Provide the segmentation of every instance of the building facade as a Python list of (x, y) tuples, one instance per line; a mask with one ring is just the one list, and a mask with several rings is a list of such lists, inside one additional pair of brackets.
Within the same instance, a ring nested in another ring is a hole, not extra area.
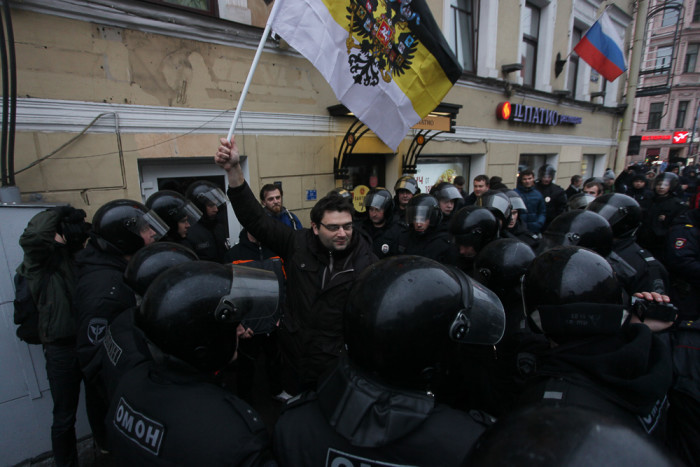
[(643, 54), (632, 132), (640, 141), (639, 150), (628, 156), (629, 163), (640, 162), (659, 165), (670, 162), (686, 165), (698, 162), (697, 118), (700, 107), (700, 65), (697, 60), (700, 47), (700, 4), (694, 0), (685, 0), (676, 2), (651, 1), (645, 37), (646, 46)]

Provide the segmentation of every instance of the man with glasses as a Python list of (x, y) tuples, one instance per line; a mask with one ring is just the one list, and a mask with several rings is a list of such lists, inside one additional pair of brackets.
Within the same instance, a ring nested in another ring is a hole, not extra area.
[(310, 212), (311, 229), (295, 230), (268, 216), (245, 181), (240, 165), (240, 158), (235, 140), (222, 139), (214, 161), (227, 172), (229, 188), (227, 193), (239, 221), (253, 236), (277, 254), (284, 260), (287, 277), (287, 292), (279, 327), (279, 340), (283, 356), (284, 372), (283, 383), (288, 394), (296, 394), (305, 389), (315, 389), (318, 378), (344, 351), (342, 313), (352, 284), (361, 271), (377, 260), (366, 237), (354, 232), (352, 223), (354, 210), (350, 200), (334, 192), (319, 200)]

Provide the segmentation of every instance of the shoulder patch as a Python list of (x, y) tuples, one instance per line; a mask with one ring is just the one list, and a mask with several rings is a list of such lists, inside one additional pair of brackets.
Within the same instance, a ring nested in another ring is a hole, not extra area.
[(111, 328), (108, 327), (106, 331), (106, 335), (102, 343), (107, 353), (108, 358), (113, 365), (116, 366), (123, 352), (122, 349), (114, 340), (111, 333)]
[(148, 417), (132, 408), (123, 397), (120, 399), (112, 421), (114, 426), (128, 439), (143, 449), (157, 456), (158, 456), (165, 434), (165, 428), (163, 424)]
[(687, 243), (687, 239), (683, 238), (676, 238), (674, 245), (675, 249), (679, 250), (685, 247), (686, 243)]
[(104, 318), (91, 318), (88, 324), (87, 331), (87, 337), (90, 343), (94, 345), (99, 345), (105, 337), (105, 333), (108, 325), (108, 320)]

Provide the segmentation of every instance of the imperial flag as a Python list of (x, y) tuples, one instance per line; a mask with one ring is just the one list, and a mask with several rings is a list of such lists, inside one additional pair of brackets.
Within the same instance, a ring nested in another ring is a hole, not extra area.
[(626, 70), (622, 40), (617, 32), (613, 23), (609, 16), (604, 12), (602, 16), (589, 29), (578, 44), (574, 47), (574, 51), (586, 62), (594, 69), (600, 73), (605, 79), (611, 82), (613, 81)]
[(461, 67), (441, 33), (424, 0), (275, 0), (281, 3), (271, 28), (313, 64), (329, 83), (339, 100), (392, 149), (396, 149), (411, 127), (435, 109), (462, 73)]

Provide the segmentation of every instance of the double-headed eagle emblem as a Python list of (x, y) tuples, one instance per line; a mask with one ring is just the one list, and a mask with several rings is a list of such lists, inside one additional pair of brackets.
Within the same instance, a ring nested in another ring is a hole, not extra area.
[(419, 43), (417, 37), (410, 29), (411, 25), (417, 26), (421, 18), (411, 8), (411, 0), (351, 0), (348, 7), (349, 35), (346, 41), (350, 70), (356, 83), (366, 86), (377, 86), (380, 75), (384, 82), (390, 82), (393, 76), (400, 76), (409, 68)]

